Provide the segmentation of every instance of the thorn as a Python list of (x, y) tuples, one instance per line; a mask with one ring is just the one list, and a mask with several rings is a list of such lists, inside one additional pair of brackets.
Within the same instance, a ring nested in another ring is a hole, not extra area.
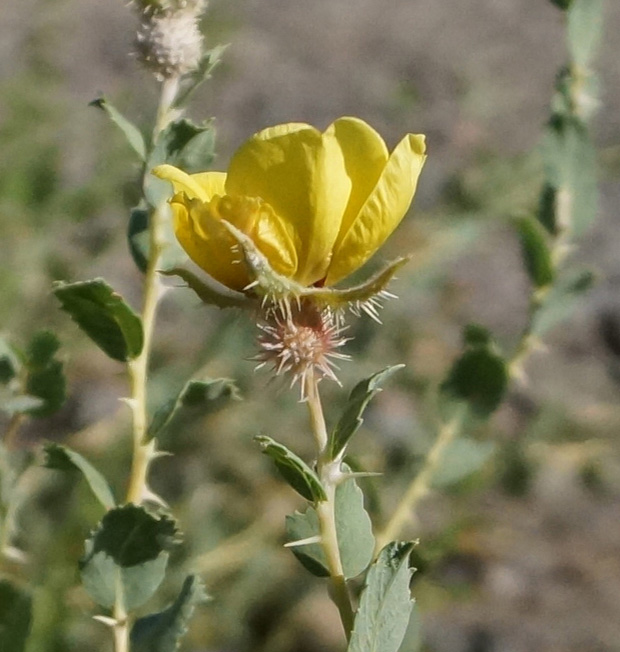
[(159, 505), (165, 508), (170, 508), (166, 501), (147, 487), (145, 487), (142, 494), (142, 501), (154, 503)]
[(10, 561), (17, 563), (24, 564), (28, 562), (28, 557), (26, 553), (18, 548), (11, 546), (6, 546), (2, 552), (5, 558)]
[(286, 543), (284, 546), (285, 548), (300, 547), (320, 543), (322, 539), (320, 535), (314, 535), (314, 536), (304, 539)]
[(384, 475), (383, 473), (379, 472), (366, 472), (363, 471), (359, 472), (351, 472), (342, 474), (342, 478), (340, 482), (346, 481), (348, 479), (362, 478), (371, 477), (380, 477)]
[(91, 618), (113, 629), (119, 622), (114, 618), (102, 615), (96, 615)]

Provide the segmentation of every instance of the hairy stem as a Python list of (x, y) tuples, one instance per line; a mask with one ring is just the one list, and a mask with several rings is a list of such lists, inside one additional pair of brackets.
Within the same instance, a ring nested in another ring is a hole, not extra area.
[(314, 504), (318, 516), (321, 542), (320, 543), (326, 558), (331, 581), (331, 596), (339, 611), (346, 637), (350, 639), (354, 621), (354, 616), (349, 593), (344, 575), (336, 531), (335, 498), (336, 485), (334, 478), (338, 476), (340, 463), (326, 460), (326, 449), (328, 441), (327, 432), (318, 387), (318, 379), (313, 375), (308, 384), (308, 391), (307, 402), (309, 410), (311, 426), (317, 447), (317, 468), (320, 480), (327, 496), (327, 500)]

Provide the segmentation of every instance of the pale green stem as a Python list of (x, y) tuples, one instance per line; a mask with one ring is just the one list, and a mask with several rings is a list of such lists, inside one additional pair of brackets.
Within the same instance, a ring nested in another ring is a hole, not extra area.
[[(160, 265), (162, 249), (162, 235), (163, 219), (169, 212), (166, 204), (153, 211), (149, 227), (149, 258), (143, 282), (144, 299), (141, 318), (144, 332), (144, 343), (140, 355), (128, 363), (131, 393), (130, 402), (133, 413), (133, 460), (126, 501), (139, 504), (143, 497), (147, 482), (148, 467), (153, 458), (154, 443), (147, 441), (148, 415), (147, 410), (147, 378), (157, 306), (162, 290), (158, 269)], [(155, 144), (158, 135), (165, 128), (172, 118), (172, 107), (179, 85), (179, 78), (175, 77), (164, 81), (162, 85), (153, 138)]]
[(307, 402), (309, 410), (311, 426), (317, 447), (317, 471), (323, 487), (327, 496), (326, 500), (316, 503), (315, 507), (319, 522), (320, 538), (320, 544), (324, 553), (330, 575), (331, 589), (331, 596), (338, 609), (346, 636), (349, 641), (353, 629), (354, 617), (351, 601), (344, 574), (337, 537), (335, 511), (335, 498), (336, 484), (334, 480), (339, 471), (339, 462), (328, 461), (326, 457), (328, 438), (322, 407), (318, 390), (318, 381), (314, 375), (309, 380)]
[(117, 601), (114, 608), (114, 618), (117, 622), (114, 626), (114, 632), (115, 652), (129, 652), (130, 649), (129, 626), (126, 612), (120, 601)]
[[(149, 258), (143, 281), (143, 306), (141, 316), (144, 334), (143, 347), (140, 354), (128, 363), (128, 369), (130, 384), (130, 404), (133, 416), (133, 449), (132, 464), (126, 498), (127, 503), (141, 504), (146, 491), (149, 466), (154, 456), (155, 442), (147, 438), (148, 423), (147, 400), (147, 378), (157, 307), (162, 292), (162, 288), (158, 272), (161, 260), (163, 219), (168, 213), (167, 205), (161, 205), (153, 211), (149, 226)], [(175, 116), (172, 106), (179, 87), (179, 77), (163, 81), (153, 136), (153, 145), (161, 132)], [(114, 627), (115, 652), (129, 652), (129, 630), (128, 615), (122, 602), (120, 590), (114, 608), (114, 617), (117, 622)], [(151, 170), (144, 170), (147, 175)]]
[(423, 466), (411, 483), (403, 496), (390, 520), (376, 539), (376, 548), (377, 552), (390, 542), (397, 538), (407, 523), (416, 523), (416, 510), (421, 500), (429, 493), (433, 477), (441, 462), (445, 451), (453, 440), (457, 437), (461, 430), (465, 414), (465, 409), (458, 409), (452, 418), (441, 425), (434, 443), (426, 458)]

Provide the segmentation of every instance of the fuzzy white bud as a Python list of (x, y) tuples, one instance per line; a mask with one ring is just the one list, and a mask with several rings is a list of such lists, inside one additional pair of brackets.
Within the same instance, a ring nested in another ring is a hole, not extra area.
[(198, 67), (203, 53), (203, 39), (198, 23), (200, 15), (204, 9), (205, 3), (201, 1), (177, 0), (177, 2), (153, 3), (141, 3), (143, 7), (136, 37), (136, 47), (139, 59), (148, 69), (152, 70), (158, 79), (162, 80), (189, 73)]

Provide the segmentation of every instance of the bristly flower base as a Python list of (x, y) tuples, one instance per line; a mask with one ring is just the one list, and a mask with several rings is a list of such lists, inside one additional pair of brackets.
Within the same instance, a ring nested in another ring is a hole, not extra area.
[(269, 364), (276, 375), (290, 375), (292, 386), (299, 381), (302, 401), (307, 397), (309, 383), (315, 378), (328, 378), (339, 383), (335, 372), (338, 368), (334, 360), (349, 360), (349, 356), (338, 351), (349, 339), (342, 336), (343, 330), (329, 309), (320, 310), (311, 302), (305, 300), (293, 305), (284, 305), (267, 313), (264, 322), (258, 325), (261, 332), (258, 338), (260, 351), (255, 359), (260, 362), (257, 369)]

